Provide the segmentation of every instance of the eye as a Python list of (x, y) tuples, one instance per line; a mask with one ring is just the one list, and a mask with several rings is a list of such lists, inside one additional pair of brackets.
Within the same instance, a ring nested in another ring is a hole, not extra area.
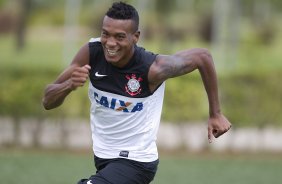
[(124, 38), (125, 40), (125, 35), (117, 35), (116, 38), (117, 40), (122, 41)]
[(107, 32), (103, 31), (101, 33), (102, 38), (103, 37), (108, 37), (109, 34)]

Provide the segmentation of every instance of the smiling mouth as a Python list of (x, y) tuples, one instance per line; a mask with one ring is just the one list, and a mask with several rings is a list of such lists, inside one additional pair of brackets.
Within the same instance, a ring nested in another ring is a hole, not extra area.
[(116, 56), (118, 54), (118, 50), (107, 49), (106, 47), (106, 50), (109, 56)]

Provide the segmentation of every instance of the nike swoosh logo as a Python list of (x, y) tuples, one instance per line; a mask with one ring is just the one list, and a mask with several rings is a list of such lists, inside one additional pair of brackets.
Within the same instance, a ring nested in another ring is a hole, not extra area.
[(103, 75), (98, 73), (97, 71), (95, 74), (96, 77), (106, 77), (108, 75)]
[(88, 182), (87, 180), (87, 184), (92, 184), (91, 180), (89, 180)]

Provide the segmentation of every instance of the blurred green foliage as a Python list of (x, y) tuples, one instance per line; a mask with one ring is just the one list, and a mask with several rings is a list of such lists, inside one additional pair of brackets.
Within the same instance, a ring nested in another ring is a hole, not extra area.
[[(281, 126), (282, 115), (281, 114), (282, 105), (281, 101), (282, 97), (282, 86), (280, 85), (280, 77), (282, 72), (282, 68), (275, 70), (267, 70), (255, 72), (243, 71), (234, 72), (227, 75), (219, 76), (219, 87), (222, 110), (235, 126), (251, 126), (262, 127), (271, 125), (276, 126)], [(208, 104), (207, 99), (200, 77), (194, 74), (189, 76), (189, 75), (174, 79), (172, 79), (167, 82), (166, 95), (163, 112), (163, 116), (164, 120), (172, 122), (203, 121), (207, 119), (208, 115)]]
[[(141, 1), (130, 1), (140, 10), (141, 22), (141, 36), (140, 45), (153, 52), (171, 54), (177, 51), (194, 47), (205, 47), (211, 50), (218, 72), (220, 97), (223, 111), (235, 126), (265, 126), (269, 125), (282, 126), (281, 106), (282, 96), (282, 89), (279, 81), (282, 71), (281, 55), (282, 45), (281, 17), (282, 1), (257, 1), (251, 0), (241, 1), (241, 12), (240, 33), (238, 37), (238, 44), (235, 49), (214, 51), (211, 45), (211, 15), (214, 10), (213, 3), (216, 1), (192, 1), (180, 0), (167, 3), (159, 1), (142, 1), (147, 3), (144, 8)], [(66, 1), (44, 0), (32, 0), (28, 21), (28, 27), (26, 33), (27, 44), (21, 52), (16, 52), (12, 27), (9, 33), (0, 33), (0, 90), (0, 116), (29, 117), (76, 117), (89, 118), (89, 104), (87, 94), (87, 87), (82, 88), (68, 96), (64, 104), (60, 107), (51, 111), (45, 111), (40, 103), (45, 86), (53, 81), (66, 65), (63, 54), (73, 57), (80, 46), (86, 42), (91, 37), (99, 36), (100, 32), (101, 19), (108, 7), (114, 1), (82, 0), (78, 20), (75, 24), (79, 28), (72, 44), (72, 49), (67, 50), (65, 19)], [(171, 122), (204, 121), (208, 116), (208, 102), (199, 73), (195, 70), (192, 74), (168, 80), (166, 84), (166, 89), (162, 120)], [(11, 16), (11, 20), (17, 22), (12, 18), (17, 16), (15, 5), (18, 1), (10, 1), (0, 0), (0, 11)], [(228, 55), (222, 60), (218, 57), (219, 53)], [(261, 11), (260, 7), (269, 7), (269, 10)], [(229, 41), (226, 46), (231, 46)]]
[(87, 92), (87, 88), (82, 89), (71, 95), (70, 96), (72, 102), (70, 106), (68, 102), (61, 107), (55, 110), (51, 111), (46, 111), (44, 110), (41, 102), (43, 94), (44, 89), (47, 84), (52, 82), (61, 71), (57, 69), (57, 70), (48, 69), (44, 68), (28, 69), (23, 70), (19, 67), (7, 68), (7, 67), (3, 70), (1, 67), (0, 72), (1, 81), (0, 85), (1, 89), (0, 94), (0, 116), (23, 117), (34, 117), (43, 118), (47, 116), (50, 117), (62, 117), (67, 115), (69, 117), (85, 117), (89, 115), (89, 108), (87, 105), (88, 101)]
[[(230, 118), (234, 125), (241, 126), (265, 126), (269, 125), (282, 126), (282, 117), (281, 113), (282, 106), (280, 102), (282, 98), (282, 86), (280, 85), (280, 78), (282, 70), (275, 70), (260, 72), (244, 72), (232, 73), (219, 77), (221, 99), (224, 113)], [(46, 84), (51, 83), (61, 71), (60, 69), (44, 68), (43, 67), (22, 69), (23, 68), (15, 66), (13, 67), (1, 67), (0, 72), (1, 83), (0, 84), (0, 116), (33, 117), (75, 117), (88, 118), (89, 114), (89, 104), (87, 94), (87, 87), (81, 88), (70, 95), (66, 100), (65, 104), (55, 110), (49, 111), (45, 111), (41, 104), (42, 95)], [(202, 121), (207, 119), (208, 115), (208, 104), (206, 95), (199, 74), (195, 73), (166, 81), (166, 88), (163, 112), (163, 120), (173, 122)]]
[(254, 72), (237, 72), (220, 79), (222, 86), (221, 90), (223, 105), (226, 111), (226, 115), (230, 118), (235, 125), (247, 125), (251, 126), (262, 127), (270, 125), (277, 125), (281, 126), (282, 114), (281, 116), (282, 105), (281, 101), (282, 97), (282, 86), (280, 80), (282, 69), (270, 70), (272, 71), (267, 70)]

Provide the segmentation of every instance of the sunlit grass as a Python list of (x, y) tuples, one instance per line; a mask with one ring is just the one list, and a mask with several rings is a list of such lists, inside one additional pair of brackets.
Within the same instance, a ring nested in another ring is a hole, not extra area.
[[(159, 168), (153, 184), (185, 184), (189, 183), (198, 184), (202, 184), (206, 183), (213, 184), (251, 184), (280, 183), (282, 179), (281, 173), (282, 161), (281, 156), (275, 155), (245, 155), (207, 154), (188, 154), (184, 156), (170, 155), (171, 156), (161, 154)], [(35, 184), (39, 183), (42, 184), (65, 184), (76, 183), (80, 178), (88, 177), (95, 172), (92, 157), (92, 152), (82, 153), (39, 151), (21, 151), (5, 151), (0, 153), (0, 174), (1, 182), (11, 184), (24, 183)]]

